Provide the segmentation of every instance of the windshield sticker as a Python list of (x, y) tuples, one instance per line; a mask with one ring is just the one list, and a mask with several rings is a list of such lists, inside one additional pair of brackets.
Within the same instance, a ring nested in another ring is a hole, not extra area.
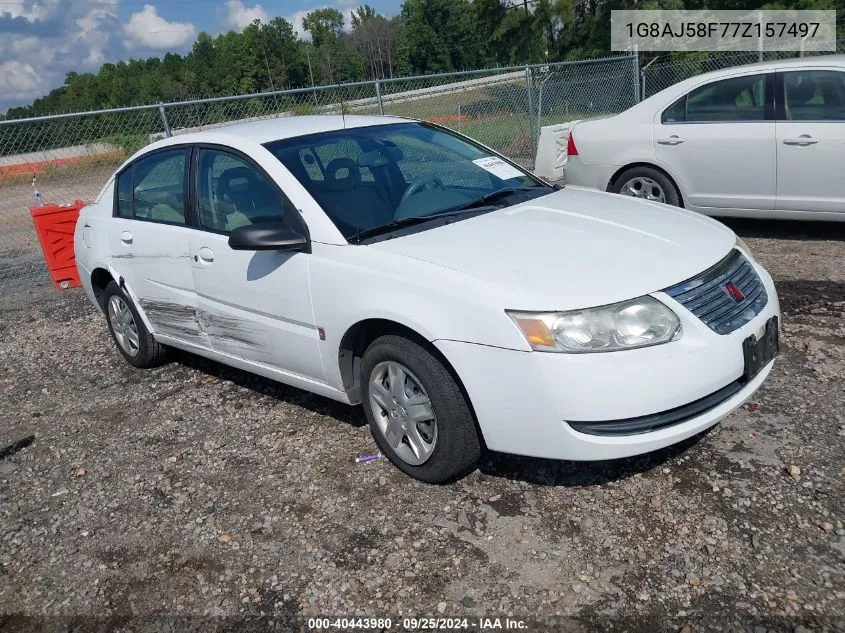
[(472, 162), (502, 180), (506, 180), (524, 175), (522, 172), (499, 158), (491, 156), (474, 160)]

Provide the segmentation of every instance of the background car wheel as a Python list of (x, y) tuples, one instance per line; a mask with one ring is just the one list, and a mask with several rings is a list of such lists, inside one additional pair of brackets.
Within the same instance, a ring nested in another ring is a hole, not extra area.
[(150, 368), (163, 364), (167, 358), (167, 348), (158, 343), (148, 331), (140, 317), (133, 303), (116, 282), (111, 281), (107, 286), (104, 292), (102, 301), (109, 329), (118, 349), (127, 361), (132, 365), (139, 368)]
[(615, 181), (612, 189), (615, 193), (668, 204), (675, 206), (680, 206), (680, 196), (675, 186), (664, 174), (657, 170), (649, 167), (634, 167), (623, 172)]
[(450, 373), (436, 357), (422, 346), (401, 336), (387, 335), (375, 340), (365, 352), (361, 366), (364, 406), (374, 439), (384, 455), (402, 471), (420, 480), (431, 483), (444, 483), (465, 474), (474, 467), (482, 451), (472, 412), (462, 390)]

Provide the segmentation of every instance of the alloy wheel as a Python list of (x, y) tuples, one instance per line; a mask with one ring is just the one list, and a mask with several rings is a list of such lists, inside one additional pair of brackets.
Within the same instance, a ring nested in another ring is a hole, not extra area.
[(633, 197), (664, 203), (666, 202), (666, 195), (660, 184), (650, 178), (642, 176), (638, 176), (625, 182), (619, 191), (620, 194)]

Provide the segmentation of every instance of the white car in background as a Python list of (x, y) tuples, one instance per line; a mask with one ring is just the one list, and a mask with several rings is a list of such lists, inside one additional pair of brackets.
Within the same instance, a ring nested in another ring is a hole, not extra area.
[(845, 55), (837, 55), (768, 62), (719, 70), (679, 82), (615, 116), (575, 123), (570, 132), (565, 169), (566, 183), (684, 207), (708, 215), (765, 218), (783, 218), (845, 221), (845, 178), (841, 175), (845, 157)]
[(164, 362), (168, 346), (179, 348), (349, 404), (363, 403), (377, 446), (399, 469), (422, 480), (443, 483), (473, 467), (483, 446), (510, 453), (573, 460), (601, 460), (650, 452), (701, 432), (729, 414), (757, 390), (769, 372), (778, 349), (779, 305), (771, 278), (727, 227), (697, 214), (606, 194), (551, 187), (492, 151), (457, 134), (429, 124), (388, 117), (300, 117), (242, 124), (158, 141), (130, 158), (107, 184), (95, 203), (82, 209), (75, 233), (76, 261), (87, 296), (104, 312), (118, 350), (131, 365), (144, 368)]

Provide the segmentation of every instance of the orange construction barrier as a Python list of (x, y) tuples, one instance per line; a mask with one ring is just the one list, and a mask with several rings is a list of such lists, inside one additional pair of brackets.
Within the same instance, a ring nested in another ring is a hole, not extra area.
[(74, 242), (74, 231), (80, 210), (86, 203), (77, 199), (74, 203), (66, 205), (59, 205), (54, 203), (30, 208), (31, 213), (42, 248), (49, 272), (56, 288), (60, 290), (81, 285), (75, 261)]

